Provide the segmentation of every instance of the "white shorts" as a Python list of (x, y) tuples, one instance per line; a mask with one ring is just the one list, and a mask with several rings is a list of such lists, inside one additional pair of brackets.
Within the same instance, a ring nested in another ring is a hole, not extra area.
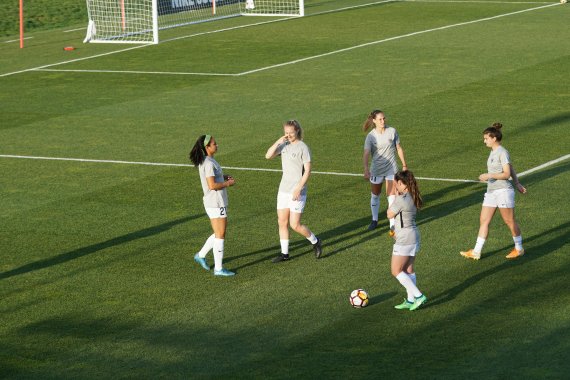
[(385, 180), (389, 180), (393, 181), (394, 179), (394, 175), (389, 175), (387, 176), (371, 176), (370, 179), (370, 183), (373, 184), (381, 184)]
[(514, 189), (500, 189), (489, 192), (485, 192), (484, 199), (482, 206), (486, 207), (499, 208), (506, 208), (510, 209), (515, 207), (515, 194)]
[(282, 192), (278, 192), (277, 199), (277, 209), (290, 209), (291, 212), (299, 213), (303, 213), (305, 207), (306, 201), (306, 195), (300, 196), (300, 200), (296, 201), (292, 199), (292, 194)]
[(420, 243), (415, 243), (417, 244), (406, 245), (402, 245), (394, 244), (392, 254), (396, 256), (415, 256), (418, 251), (419, 253), (420, 247)]
[(221, 218), (227, 218), (227, 207), (216, 207), (212, 208), (206, 207), (205, 209), (207, 214), (210, 219)]

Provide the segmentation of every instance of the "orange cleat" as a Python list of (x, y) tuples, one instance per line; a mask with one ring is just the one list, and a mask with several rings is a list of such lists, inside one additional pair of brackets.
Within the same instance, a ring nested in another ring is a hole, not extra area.
[(474, 249), (471, 249), (467, 251), (461, 251), (460, 254), (464, 257), (475, 260), (479, 260), (480, 258), (480, 253), (476, 253), (472, 250)]
[(515, 259), (519, 257), (524, 255), (525, 253), (524, 249), (518, 250), (515, 248), (505, 257), (508, 259)]

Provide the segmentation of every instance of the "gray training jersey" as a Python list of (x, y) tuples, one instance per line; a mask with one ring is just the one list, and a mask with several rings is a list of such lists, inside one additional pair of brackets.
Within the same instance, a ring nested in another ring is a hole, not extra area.
[(394, 175), (398, 170), (395, 156), (396, 154), (396, 145), (400, 143), (397, 131), (392, 127), (386, 125), (384, 132), (382, 133), (377, 132), (375, 128), (367, 135), (364, 146), (364, 149), (370, 151), (372, 158), (370, 173), (371, 176), (383, 176)]
[[(510, 164), (510, 158), (509, 153), (506, 149), (500, 146), (496, 149), (491, 151), (488, 159), (487, 164), (488, 173), (494, 174), (503, 172), (503, 165)], [(512, 183), (508, 180), (498, 180), (489, 178), (487, 186), (487, 192), (503, 189), (513, 189)]]
[(420, 234), (415, 222), (417, 209), (413, 201), (412, 196), (408, 193), (401, 195), (397, 195), (391, 206), (389, 207), (392, 212), (396, 213), (395, 222), (396, 244), (401, 245), (410, 245), (420, 243)]
[[(278, 148), (281, 156), (283, 173), (279, 188), (279, 192), (292, 193), (304, 174), (304, 164), (310, 162), (311, 162), (311, 155), (308, 146), (303, 141), (299, 141), (293, 144), (289, 143), (283, 144)], [(306, 195), (307, 189), (305, 185), (301, 191), (301, 195)]]
[(223, 183), (224, 181), (223, 172), (221, 167), (214, 158), (208, 156), (200, 166), (199, 164), (199, 173), (204, 195), (203, 199), (204, 207), (209, 208), (225, 207), (228, 205), (228, 201), (226, 188), (219, 190), (210, 190), (207, 181), (206, 177), (214, 177), (215, 183)]

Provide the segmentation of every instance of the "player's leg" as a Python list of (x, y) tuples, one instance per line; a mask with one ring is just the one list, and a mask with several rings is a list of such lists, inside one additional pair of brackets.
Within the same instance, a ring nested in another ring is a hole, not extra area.
[[(510, 207), (500, 207), (499, 211), (503, 220), (510, 230), (515, 244), (515, 248), (505, 257), (512, 259), (522, 256), (525, 252), (522, 243), (522, 239), (520, 227), (516, 221), (515, 217), (514, 204), (514, 199), (513, 202), (509, 204)], [(513, 193), (513, 200), (514, 198), (514, 191)]]
[(382, 177), (374, 177), (370, 176), (371, 190), (371, 195), (370, 204), (371, 210), (372, 220), (367, 230), (373, 230), (377, 227), (378, 223), (378, 219), (380, 204), (380, 195), (382, 187)]
[(306, 197), (302, 197), (302, 199), (298, 201), (293, 201), (291, 211), (289, 217), (289, 223), (292, 229), (306, 238), (313, 246), (316, 258), (320, 258), (322, 251), (321, 242), (309, 228), (301, 223), (301, 218), (303, 210), (305, 205)]
[(275, 263), (288, 260), (289, 258), (289, 222), (290, 208), (281, 208), (282, 204), (278, 204), (277, 214), (278, 218), (279, 236), (280, 240), (281, 252), (278, 256), (271, 260)]
[(498, 206), (498, 200), (495, 193), (491, 192), (484, 193), (485, 194), (480, 216), (480, 225), (476, 242), (474, 248), (469, 250), (460, 252), (461, 255), (467, 258), (478, 260), (480, 259), (481, 252), (487, 238), (489, 229), (489, 226)]
[(224, 247), (225, 243), (225, 236), (227, 223), (227, 219), (225, 214), (226, 208), (224, 207), (220, 217), (211, 219), (211, 224), (214, 231), (215, 238), (213, 246), (214, 260), (214, 275), (221, 276), (231, 276), (235, 274), (223, 268)]
[(408, 268), (413, 267), (413, 258), (409, 256), (405, 256), (407, 253), (405, 248), (402, 252), (397, 252), (400, 250), (396, 245), (392, 256), (391, 267), (391, 273), (400, 283), (406, 289), (407, 297), (403, 303), (394, 307), (398, 309), (408, 309), (412, 310), (418, 307), (425, 302), (426, 298), (417, 287), (412, 279), (406, 271)]

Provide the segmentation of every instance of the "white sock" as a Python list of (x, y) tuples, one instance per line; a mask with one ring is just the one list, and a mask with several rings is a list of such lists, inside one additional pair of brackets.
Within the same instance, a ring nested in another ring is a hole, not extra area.
[(281, 240), (280, 241), (281, 249), (281, 253), (285, 255), (288, 255), (289, 253), (289, 240), (287, 239), (283, 239)]
[(479, 254), (480, 254), (485, 243), (486, 239), (479, 237), (478, 237), (476, 241), (476, 244), (474, 250), (473, 248), (474, 253)]
[[(407, 273), (407, 274), (410, 278), (416, 287), (417, 287), (416, 278), (416, 274), (414, 273)], [(407, 299), (410, 302), (414, 302), (415, 298), (414, 298), (413, 294), (411, 294), (408, 290)]]
[(223, 269), (222, 263), (224, 254), (224, 239), (215, 238), (214, 241), (213, 249), (214, 257), (214, 271), (218, 271)]
[(522, 237), (520, 234), (519, 236), (513, 237), (513, 238), (515, 245), (515, 249), (517, 249), (519, 251), (523, 249), (522, 242)]
[(213, 233), (206, 241), (204, 245), (198, 254), (200, 258), (204, 258), (211, 249), (213, 248), (214, 244), (215, 235)]
[[(388, 203), (388, 207), (390, 207), (392, 203), (393, 203), (395, 199), (395, 195), (391, 195), (387, 197)], [(395, 220), (394, 218), (392, 218), (390, 219), (389, 220), (391, 230), (394, 226), (395, 224)]]
[(396, 278), (406, 289), (406, 291), (414, 297), (414, 299), (421, 296), (422, 294), (413, 282), (411, 278), (404, 272), (400, 272), (396, 277)]
[(376, 194), (371, 193), (371, 197), (370, 204), (371, 208), (372, 218), (374, 221), (378, 221), (378, 217), (380, 204), (380, 200), (379, 195), (374, 195)]
[(307, 238), (311, 243), (312, 244), (316, 244), (318, 240), (318, 238), (314, 235), (315, 234), (311, 232), (311, 235)]

